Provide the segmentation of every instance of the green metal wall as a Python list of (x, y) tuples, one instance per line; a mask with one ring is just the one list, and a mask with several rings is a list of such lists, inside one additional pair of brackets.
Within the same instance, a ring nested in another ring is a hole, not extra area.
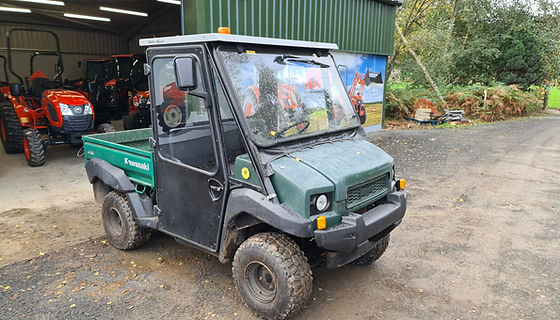
[(394, 34), (395, 7), (372, 0), (184, 0), (183, 5), (183, 18), (184, 34), (190, 34), (215, 32), (219, 26), (229, 26), (234, 34), (337, 43), (341, 51), (386, 55), (392, 55)]

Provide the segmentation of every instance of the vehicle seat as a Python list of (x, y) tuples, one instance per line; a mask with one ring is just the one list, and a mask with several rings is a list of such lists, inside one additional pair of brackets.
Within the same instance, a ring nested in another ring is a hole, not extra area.
[(30, 78), (31, 86), (31, 91), (33, 95), (37, 97), (41, 97), (42, 94), (45, 89), (43, 88), (43, 84), (49, 81), (48, 79), (43, 72), (39, 71), (34, 71)]
[(51, 81), (40, 71), (36, 71), (30, 76), (31, 87), (31, 91), (34, 96), (40, 98), (45, 90), (50, 89), (55, 89), (59, 87), (59, 84), (55, 81)]

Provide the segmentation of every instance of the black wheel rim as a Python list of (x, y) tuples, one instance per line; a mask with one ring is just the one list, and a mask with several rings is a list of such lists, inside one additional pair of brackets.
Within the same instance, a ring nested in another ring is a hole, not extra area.
[(119, 237), (122, 233), (123, 229), (121, 217), (117, 209), (113, 207), (110, 207), (107, 214), (108, 221), (107, 225), (109, 234), (110, 234), (115, 237)]
[(275, 298), (276, 294), (276, 280), (274, 275), (267, 266), (262, 263), (257, 261), (253, 261), (247, 265), (245, 272), (246, 279), (250, 293), (256, 300), (262, 303), (269, 303)]

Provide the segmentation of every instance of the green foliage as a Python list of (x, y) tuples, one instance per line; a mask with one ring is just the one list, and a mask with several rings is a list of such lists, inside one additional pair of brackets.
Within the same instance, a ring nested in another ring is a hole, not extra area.
[[(551, 0), (501, 0), (412, 0), (406, 1), (397, 14), (397, 23), (401, 25), (411, 47), (417, 54), (439, 86), (453, 84), (465, 86), (477, 83), (488, 85), (495, 80), (508, 84), (517, 84), (522, 90), (532, 85), (541, 85), (545, 79), (550, 81), (560, 78), (560, 19), (558, 6)], [(398, 81), (409, 81), (418, 86), (428, 87), (423, 74), (409, 54), (400, 45), (400, 41), (397, 36), (396, 47), (397, 55), (390, 68), (394, 68), (393, 78)]]
[(522, 89), (528, 88), (532, 84), (537, 84), (541, 83), (544, 77), (543, 66), (541, 59), (540, 50), (535, 34), (527, 30), (522, 29), (520, 30), (510, 29), (507, 34), (503, 36), (499, 46), (500, 52), (495, 63), (497, 80), (509, 84), (519, 84)]
[[(471, 120), (486, 122), (504, 120), (508, 118), (530, 115), (541, 110), (543, 101), (542, 88), (534, 86), (522, 91), (515, 86), (508, 86), (500, 83), (492, 82), (489, 86), (477, 84), (465, 86), (451, 85), (441, 89), (445, 96), (446, 104), (449, 109), (465, 110), (465, 116)], [(416, 86), (410, 83), (398, 83), (388, 85), (386, 99), (386, 116), (399, 119), (405, 116), (412, 116), (418, 99), (423, 98), (431, 100), (435, 98), (431, 90)]]

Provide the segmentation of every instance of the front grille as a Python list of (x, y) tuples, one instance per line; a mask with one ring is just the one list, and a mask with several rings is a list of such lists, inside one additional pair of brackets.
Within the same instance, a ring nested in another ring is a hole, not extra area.
[(66, 131), (77, 132), (92, 131), (94, 126), (93, 115), (82, 115), (80, 116), (75, 115), (71, 116), (63, 116), (63, 130)]
[(388, 189), (388, 174), (384, 174), (366, 182), (348, 188), (347, 195), (347, 209), (355, 209), (363, 205), (368, 204), (380, 198), (385, 195)]

